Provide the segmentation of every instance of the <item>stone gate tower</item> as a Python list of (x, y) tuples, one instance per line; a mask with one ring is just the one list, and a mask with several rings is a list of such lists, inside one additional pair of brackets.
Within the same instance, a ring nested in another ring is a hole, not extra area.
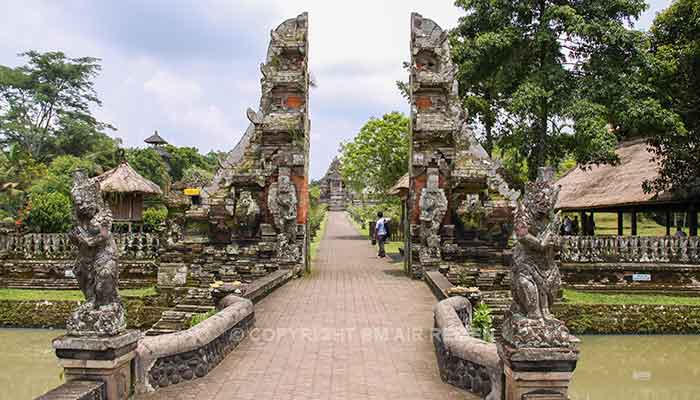
[[(467, 126), (465, 111), (459, 98), (455, 67), (451, 59), (448, 34), (433, 21), (413, 12), (411, 16), (411, 64), (410, 71), (411, 147), (409, 160), (410, 192), (407, 207), (411, 233), (407, 241), (407, 257), (409, 270), (415, 276), (421, 276), (424, 270), (443, 268), (448, 269), (454, 264), (467, 263), (474, 252), (469, 250), (475, 235), (478, 240), (480, 228), (466, 227), (461, 218), (472, 206), (485, 212), (490, 217), (503, 213), (503, 221), (491, 218), (490, 224), (506, 223), (518, 197), (518, 192), (510, 190), (497, 171), (500, 165), (489, 157)], [(502, 264), (502, 249), (495, 247), (484, 251), (495, 256), (493, 262)], [(490, 220), (484, 217), (484, 225)]]
[(308, 14), (304, 13), (294, 18), (287, 20), (273, 30), (265, 62), (261, 66), (261, 82), (262, 94), (258, 110), (248, 109), (246, 114), (251, 123), (241, 140), (222, 162), (212, 182), (201, 191), (202, 205), (188, 211), (184, 238), (195, 250), (202, 249), (203, 259), (216, 261), (196, 264), (198, 271), (190, 271), (190, 275), (199, 273), (205, 278), (231, 279), (243, 275), (261, 276), (270, 271), (279, 268), (302, 270), (308, 263), (308, 237), (307, 226), (309, 133), (308, 94), (309, 84), (308, 61)]

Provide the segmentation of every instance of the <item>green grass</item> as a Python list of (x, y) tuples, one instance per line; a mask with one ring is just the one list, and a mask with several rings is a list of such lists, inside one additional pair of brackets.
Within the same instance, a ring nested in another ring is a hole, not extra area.
[(700, 305), (700, 297), (694, 297), (678, 296), (658, 294), (616, 294), (600, 293), (584, 292), (568, 289), (564, 289), (564, 297), (566, 303), (575, 304), (600, 304), (623, 305)]
[(189, 327), (191, 328), (197, 325), (210, 317), (214, 315), (219, 311), (215, 309), (213, 309), (205, 313), (199, 313), (193, 314), (190, 320)]
[[(399, 248), (403, 247), (403, 242), (392, 241), (388, 241), (385, 245), (385, 250), (387, 254), (399, 254)], [(353, 219), (348, 215), (347, 217), (351, 222), (352, 224), (361, 235), (366, 238), (369, 243), (369, 239), (370, 241), (369, 226), (361, 226)]]
[[(618, 234), (617, 227), (617, 213), (594, 213), (596, 227), (595, 231), (596, 235), (612, 235), (616, 236)], [(666, 236), (666, 227), (657, 223), (652, 219), (640, 213), (637, 218), (637, 231), (639, 236)], [(628, 236), (631, 235), (631, 213), (623, 213), (623, 233)], [(579, 214), (569, 214), (572, 218)], [(675, 233), (676, 229), (672, 228), (671, 234)]]
[(328, 213), (326, 212), (319, 228), (314, 239), (313, 240), (310, 245), (310, 258), (312, 262), (316, 257), (320, 243), (325, 233), (327, 223), (328, 219)]
[[(15, 300), (36, 301), (40, 300), (55, 301), (79, 301), (84, 300), (83, 294), (78, 290), (50, 290), (28, 289), (0, 289), (0, 300)], [(148, 288), (134, 289), (124, 289), (118, 291), (124, 297), (146, 297), (158, 294), (153, 286)]]

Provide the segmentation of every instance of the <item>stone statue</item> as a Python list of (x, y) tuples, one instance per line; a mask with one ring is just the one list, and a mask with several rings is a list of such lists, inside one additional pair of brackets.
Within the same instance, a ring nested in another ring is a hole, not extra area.
[(280, 171), (278, 182), (271, 185), (268, 197), (268, 207), (273, 216), (275, 225), (278, 229), (278, 241), (277, 245), (278, 253), (278, 257), (284, 260), (295, 261), (299, 259), (300, 255), (299, 247), (296, 243), (297, 227), (297, 204), (298, 204), (295, 187), (291, 181), (289, 175)]
[(447, 199), (443, 189), (439, 188), (439, 177), (437, 168), (428, 168), (427, 186), (422, 189), (419, 205), (420, 209), (420, 234), (421, 244), (420, 257), (422, 262), (441, 258), (440, 226), (447, 210)]
[(85, 297), (85, 302), (75, 309), (67, 322), (68, 336), (116, 336), (126, 331), (126, 319), (125, 312), (118, 293), (118, 279), (117, 248), (111, 233), (112, 219), (111, 212), (102, 199), (98, 181), (88, 178), (84, 171), (75, 171), (71, 194), (74, 204), (74, 219), (75, 226), (68, 235), (70, 240), (78, 249), (78, 254), (74, 268), (74, 273), (78, 280), (79, 286)]
[(242, 237), (251, 238), (255, 236), (258, 226), (260, 212), (260, 208), (250, 192), (248, 191), (242, 191), (235, 207), (235, 223), (239, 233)]
[(517, 241), (513, 251), (512, 286), (513, 301), (502, 326), (503, 339), (516, 348), (570, 347), (575, 339), (570, 334), (564, 323), (553, 316), (550, 310), (561, 282), (559, 270), (555, 257), (559, 241), (558, 235), (560, 224), (560, 214), (553, 211), (560, 189), (551, 185), (551, 170), (542, 169), (537, 181), (526, 186), (525, 196), (519, 203), (515, 216), (515, 230)]

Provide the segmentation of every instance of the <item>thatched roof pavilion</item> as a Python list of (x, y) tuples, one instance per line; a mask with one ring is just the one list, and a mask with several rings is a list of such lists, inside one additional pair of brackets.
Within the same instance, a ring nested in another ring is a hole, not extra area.
[(107, 199), (116, 221), (142, 221), (143, 201), (144, 196), (153, 195), (162, 195), (162, 191), (158, 185), (140, 175), (125, 161), (118, 166), (104, 173), (96, 178), (100, 185), (101, 191), (107, 194)]
[(406, 199), (408, 197), (409, 187), (409, 177), (408, 173), (403, 175), (389, 191), (389, 194), (399, 197), (402, 199)]
[[(583, 168), (575, 167), (557, 181), (561, 188), (556, 208), (563, 211), (587, 213), (602, 212), (618, 212), (618, 233), (622, 236), (622, 213), (627, 212), (632, 213), (632, 234), (636, 236), (636, 213), (641, 212), (665, 212), (668, 216), (672, 212), (689, 212), (690, 232), (695, 235), (697, 231), (697, 199), (681, 198), (670, 193), (644, 193), (643, 183), (648, 180), (652, 180), (658, 176), (659, 165), (652, 157), (645, 139), (623, 142), (616, 151), (619, 161), (618, 165), (600, 165)], [(667, 234), (670, 229), (667, 225)]]

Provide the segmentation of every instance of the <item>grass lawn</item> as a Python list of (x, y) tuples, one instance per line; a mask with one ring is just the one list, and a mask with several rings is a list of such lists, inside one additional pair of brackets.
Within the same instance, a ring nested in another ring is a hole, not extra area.
[(700, 305), (700, 297), (691, 297), (656, 294), (613, 294), (584, 292), (568, 289), (564, 289), (564, 294), (565, 302), (571, 304), (601, 304), (624, 305), (640, 304), (649, 305)]
[[(594, 213), (596, 227), (595, 231), (596, 235), (617, 235), (617, 213)], [(652, 219), (647, 217), (643, 214), (639, 213), (637, 219), (637, 230), (639, 236), (666, 236), (666, 227), (657, 223)], [(623, 221), (624, 235), (631, 235), (631, 213), (623, 213)], [(676, 229), (672, 227), (671, 234), (675, 233)], [(569, 214), (572, 217), (578, 214)]]
[[(57, 301), (76, 301), (85, 300), (82, 292), (78, 290), (51, 290), (29, 289), (10, 289), (4, 288), (0, 290), (0, 300), (23, 300), (34, 301), (38, 300)], [(145, 297), (157, 294), (154, 287), (138, 289), (122, 289), (118, 292), (124, 297)]]
[[(399, 254), (399, 248), (403, 247), (403, 242), (390, 241), (385, 244), (385, 250), (387, 254)], [(361, 226), (347, 214), (348, 221), (349, 220), (362, 236), (366, 238), (369, 243), (370, 238), (368, 226)]]
[(327, 211), (323, 219), (315, 237), (310, 245), (310, 257), (312, 264), (317, 254), (320, 243), (325, 233), (326, 228), (328, 219), (328, 213)]

